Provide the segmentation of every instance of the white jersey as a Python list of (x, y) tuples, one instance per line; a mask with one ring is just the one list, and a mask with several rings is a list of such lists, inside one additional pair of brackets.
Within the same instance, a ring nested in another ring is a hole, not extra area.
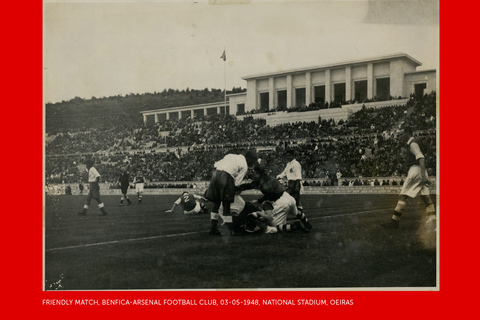
[(95, 167), (91, 167), (88, 171), (88, 183), (97, 182), (97, 177), (99, 177), (101, 176), (98, 171), (97, 171)]
[(272, 226), (276, 227), (277, 226), (288, 223), (287, 222), (288, 217), (296, 217), (297, 213), (298, 213), (295, 199), (291, 195), (286, 192), (284, 192), (282, 196), (274, 202), (272, 203), (273, 207), (272, 214)]
[(278, 178), (282, 178), (282, 179), (286, 178), (288, 180), (302, 180), (302, 169), (300, 163), (296, 160), (294, 159), (288, 163), (287, 164), (283, 172), (276, 177)]
[(245, 158), (243, 155), (231, 154), (227, 154), (223, 159), (215, 163), (214, 165), (217, 170), (225, 171), (233, 177), (235, 181), (236, 186), (240, 185), (244, 178), (248, 170), (248, 166)]

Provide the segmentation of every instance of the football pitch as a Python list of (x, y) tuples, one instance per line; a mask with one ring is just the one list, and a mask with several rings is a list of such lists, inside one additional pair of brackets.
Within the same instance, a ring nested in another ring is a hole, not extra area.
[[(179, 213), (164, 213), (181, 194), (177, 195), (144, 195), (142, 204), (138, 203), (135, 195), (130, 195), (133, 205), (118, 207), (120, 196), (101, 196), (109, 215), (100, 217), (97, 205), (93, 200), (86, 217), (77, 215), (82, 209), (87, 196), (46, 196), (44, 228), (44, 290), (159, 290), (272, 289), (317, 290), (340, 289), (391, 290), (402, 289), (429, 290), (438, 288), (436, 238), (424, 236), (421, 226), (424, 216), (424, 207), (420, 200), (414, 200), (404, 214), (398, 230), (385, 230), (379, 225), (391, 217), (398, 195), (378, 195), (356, 194), (341, 195), (323, 194), (316, 195), (302, 194), (302, 203), (306, 214), (314, 228), (308, 233), (289, 233), (231, 236), (226, 232), (221, 236), (209, 236), (210, 214), (186, 215)], [(246, 201), (259, 197), (247, 194)]]

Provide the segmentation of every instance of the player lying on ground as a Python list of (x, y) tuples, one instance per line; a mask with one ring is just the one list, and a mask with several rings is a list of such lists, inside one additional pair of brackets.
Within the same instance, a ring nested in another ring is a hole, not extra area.
[[(234, 200), (230, 208), (230, 212), (232, 215), (232, 226), (233, 230), (232, 235), (254, 234), (289, 232), (301, 231), (302, 232), (309, 232), (295, 214), (296, 208), (296, 202), (289, 194), (285, 192), (285, 197), (289, 199), (289, 206), (280, 206), (274, 207), (272, 202), (266, 200), (262, 205), (252, 202), (246, 202), (239, 194), (235, 195)], [(223, 207), (219, 207), (219, 215), (223, 218)], [(286, 220), (292, 217), (294, 220)], [(282, 200), (281, 203), (288, 203)]]
[(181, 208), (184, 214), (197, 214), (208, 213), (208, 210), (205, 205), (206, 199), (202, 196), (185, 191), (174, 203), (171, 209), (164, 212), (169, 213), (173, 212), (177, 208)]
[(296, 199), (287, 192), (285, 191), (283, 185), (274, 177), (268, 174), (266, 167), (262, 163), (257, 163), (254, 167), (254, 174), (252, 182), (242, 184), (235, 189), (239, 192), (251, 189), (257, 189), (261, 191), (263, 195), (257, 202), (262, 205), (266, 201), (272, 202), (273, 210), (273, 215), (274, 219), (279, 221), (274, 222), (275, 226), (277, 226), (285, 223), (287, 215), (293, 215), (302, 222), (306, 229), (311, 230), (312, 226), (302, 209), (297, 207)]

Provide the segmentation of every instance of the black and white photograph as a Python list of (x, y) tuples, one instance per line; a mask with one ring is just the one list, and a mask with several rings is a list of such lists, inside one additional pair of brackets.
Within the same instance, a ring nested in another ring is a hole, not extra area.
[(287, 1), (271, 0), (130, 1), (46, 0), (43, 4), (43, 276), (43, 291), (167, 291), (172, 290), (241, 291), (440, 291), (439, 252), (440, 224), (439, 189), (439, 1), (417, 0)]

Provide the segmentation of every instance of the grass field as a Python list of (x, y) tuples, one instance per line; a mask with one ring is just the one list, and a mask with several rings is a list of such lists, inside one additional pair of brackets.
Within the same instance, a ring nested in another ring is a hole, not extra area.
[[(140, 205), (132, 195), (133, 205), (118, 207), (120, 196), (102, 196), (109, 215), (101, 216), (94, 200), (86, 216), (76, 215), (82, 208), (87, 196), (47, 196), (45, 200), (45, 239), (44, 270), (46, 290), (113, 290), (238, 289), (345, 289), (350, 288), (370, 290), (377, 288), (392, 290), (396, 288), (414, 288), (418, 290), (438, 289), (436, 248), (430, 246), (437, 240), (422, 237), (419, 226), (424, 213), (423, 203), (415, 200), (405, 213), (399, 229), (394, 231), (384, 230), (379, 224), (390, 218), (397, 199), (397, 195), (302, 195), (303, 208), (315, 228), (309, 233), (295, 233), (235, 236), (209, 236), (210, 215), (184, 215), (179, 213), (165, 214), (179, 195), (145, 195)], [(245, 196), (246, 201), (255, 196)]]

